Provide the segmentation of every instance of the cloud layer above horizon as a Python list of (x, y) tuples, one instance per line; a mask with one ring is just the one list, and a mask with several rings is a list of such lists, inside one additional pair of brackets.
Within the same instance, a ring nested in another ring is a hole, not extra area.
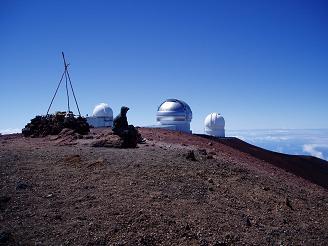
[(317, 157), (323, 159), (328, 160), (328, 129), (324, 129), (286, 130), (272, 130), (233, 130), (227, 131), (227, 136), (234, 136), (239, 138), (249, 143), (272, 151), (289, 154), (302, 155), (309, 155)]
[(21, 129), (17, 128), (8, 128), (6, 129), (0, 129), (0, 134), (4, 134), (2, 135), (8, 134), (21, 133)]

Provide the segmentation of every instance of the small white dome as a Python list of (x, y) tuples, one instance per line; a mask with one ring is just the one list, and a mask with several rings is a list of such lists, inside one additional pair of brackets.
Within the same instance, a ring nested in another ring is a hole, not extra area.
[(218, 113), (210, 113), (205, 119), (204, 123), (206, 128), (212, 129), (213, 130), (217, 129), (221, 129), (225, 127), (225, 121), (223, 117)]
[(97, 105), (96, 105), (93, 111), (93, 112), (92, 116), (95, 117), (106, 117), (113, 118), (113, 111), (109, 106), (109, 105), (105, 103), (101, 103)]
[(225, 121), (223, 117), (218, 113), (211, 113), (206, 117), (204, 122), (205, 128), (205, 133), (212, 136), (224, 137), (225, 135), (225, 131), (224, 129), (225, 125)]

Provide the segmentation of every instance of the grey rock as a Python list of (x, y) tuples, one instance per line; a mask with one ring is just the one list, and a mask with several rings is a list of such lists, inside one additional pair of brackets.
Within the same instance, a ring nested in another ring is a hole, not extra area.
[(186, 159), (188, 160), (195, 161), (198, 160), (196, 158), (193, 150), (189, 151), (188, 152), (186, 155)]

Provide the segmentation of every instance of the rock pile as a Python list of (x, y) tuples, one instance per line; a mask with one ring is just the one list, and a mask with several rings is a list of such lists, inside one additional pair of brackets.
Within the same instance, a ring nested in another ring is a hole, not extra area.
[(100, 147), (117, 148), (122, 148), (123, 146), (123, 142), (119, 136), (113, 135), (105, 138), (97, 139), (99, 140), (92, 141), (90, 145), (93, 147)]
[[(94, 147), (98, 147), (119, 148), (136, 148), (138, 143), (143, 145), (146, 141), (146, 139), (143, 139), (141, 135), (137, 130), (136, 128), (133, 128), (134, 130), (123, 132), (125, 133), (120, 135), (122, 136), (117, 135), (109, 128), (107, 128), (105, 133), (103, 133), (99, 134), (94, 137), (96, 140), (91, 141), (90, 146)], [(86, 139), (86, 137), (83, 138)]]
[(122, 141), (122, 147), (125, 148), (135, 148), (137, 147), (138, 139), (142, 138), (140, 134), (134, 126), (130, 125), (129, 125), (128, 129), (122, 132), (119, 136), (121, 137)]
[(195, 158), (195, 154), (193, 150), (189, 150), (191, 151), (187, 151), (189, 152), (185, 155), (187, 160), (196, 161), (197, 161), (196, 156)]
[(78, 139), (82, 139), (83, 137), (82, 135), (75, 132), (76, 131), (68, 128), (64, 128), (58, 135), (54, 135), (56, 136), (50, 138), (50, 140), (55, 140), (56, 144), (57, 145), (61, 146), (68, 145), (76, 145)]
[(26, 137), (43, 137), (49, 135), (56, 135), (60, 133), (64, 128), (68, 128), (73, 130), (77, 133), (82, 135), (86, 134), (90, 131), (90, 127), (85, 118), (81, 117), (76, 117), (71, 113), (61, 112), (57, 112), (57, 113), (45, 116), (37, 116), (31, 120), (31, 122), (26, 125), (24, 129), (22, 129), (22, 134)]

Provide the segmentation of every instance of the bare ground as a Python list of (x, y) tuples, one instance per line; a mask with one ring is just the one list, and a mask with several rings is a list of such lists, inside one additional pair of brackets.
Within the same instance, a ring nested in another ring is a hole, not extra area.
[[(127, 149), (99, 147), (91, 147), (93, 142), (103, 139), (116, 141), (109, 129), (93, 129), (90, 137), (79, 139), (70, 135), (58, 137), (32, 138), (24, 138), (20, 135), (0, 136), (0, 244), (27, 245), (205, 245), (328, 245), (328, 192), (324, 185), (318, 185), (314, 181), (275, 164), (277, 160), (265, 154), (261, 158), (244, 150), (238, 150), (238, 146), (230, 146), (221, 142), (197, 136), (155, 129), (139, 129), (147, 141), (135, 149)], [(191, 151), (193, 151), (196, 160), (189, 159)], [(290, 163), (288, 157), (284, 163)]]

